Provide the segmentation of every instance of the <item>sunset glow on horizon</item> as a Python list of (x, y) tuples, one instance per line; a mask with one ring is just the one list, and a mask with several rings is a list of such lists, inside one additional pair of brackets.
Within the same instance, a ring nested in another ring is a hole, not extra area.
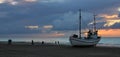
[(100, 32), (98, 34), (102, 37), (120, 37), (120, 29), (103, 29), (98, 31)]

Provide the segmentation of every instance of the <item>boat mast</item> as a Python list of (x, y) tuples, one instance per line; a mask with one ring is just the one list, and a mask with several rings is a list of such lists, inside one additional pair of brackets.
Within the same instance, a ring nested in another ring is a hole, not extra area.
[(81, 9), (79, 9), (79, 38), (81, 38), (81, 23), (82, 25), (81, 18), (82, 18), (81, 15)]
[(94, 27), (94, 31), (96, 31), (96, 15), (94, 13), (94, 21), (93, 25)]

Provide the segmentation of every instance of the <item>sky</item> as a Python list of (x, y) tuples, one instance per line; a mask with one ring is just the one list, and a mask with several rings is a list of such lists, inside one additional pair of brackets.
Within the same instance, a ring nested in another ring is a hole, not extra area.
[(99, 31), (99, 35), (103, 37), (120, 37), (120, 1), (118, 0), (0, 0), (0, 38), (2, 38), (7, 37), (5, 38), (12, 37), (21, 37), (44, 38), (51, 38), (68, 37), (71, 35), (75, 33), (78, 33), (78, 29), (79, 9), (82, 9), (82, 31), (87, 31), (85, 30), (90, 29), (92, 28), (93, 16), (95, 14), (97, 15), (96, 18), (97, 25), (96, 26)]

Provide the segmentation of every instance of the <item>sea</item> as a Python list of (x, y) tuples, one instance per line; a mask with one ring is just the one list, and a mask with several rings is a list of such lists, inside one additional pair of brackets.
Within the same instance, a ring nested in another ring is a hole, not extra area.
[[(0, 38), (1, 43), (2, 41), (6, 41), (6, 42), (10, 39), (14, 42), (31, 42), (33, 40), (35, 42), (42, 42), (43, 41), (47, 43), (51, 43), (54, 44), (55, 42), (59, 42), (59, 44), (64, 45), (70, 45), (69, 38)], [(100, 41), (97, 45), (98, 46), (112, 47), (120, 47), (120, 37), (102, 37)]]

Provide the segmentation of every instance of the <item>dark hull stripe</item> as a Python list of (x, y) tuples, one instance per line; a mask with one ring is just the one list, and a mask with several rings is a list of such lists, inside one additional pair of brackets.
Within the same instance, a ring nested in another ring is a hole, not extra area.
[(80, 42), (89, 43), (99, 42), (99, 40), (97, 41), (91, 42), (81, 41), (74, 39), (70, 39), (70, 41), (73, 40)]

